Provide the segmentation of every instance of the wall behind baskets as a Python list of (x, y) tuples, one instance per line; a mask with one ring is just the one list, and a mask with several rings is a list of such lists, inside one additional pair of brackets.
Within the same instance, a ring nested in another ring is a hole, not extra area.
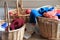
[[(4, 11), (4, 1), (6, 0), (0, 0), (0, 19), (4, 19), (5, 16)], [(15, 4), (16, 6), (16, 1), (7, 1), (8, 5), (8, 10), (15, 9), (16, 8)]]
[[(35, 8), (45, 5), (51, 5), (55, 6), (56, 5), (60, 5), (60, 0), (23, 0), (23, 4), (24, 8)], [(9, 7), (16, 7), (16, 0), (5, 0), (9, 3)], [(0, 7), (4, 6), (2, 4), (4, 0), (0, 0)]]
[[(50, 5), (55, 6), (56, 5), (60, 5), (60, 0), (23, 0), (23, 7), (26, 8), (35, 8), (40, 7), (44, 5)], [(6, 0), (8, 3), (9, 9), (14, 8), (16, 8), (16, 0)], [(4, 11), (2, 7), (3, 7), (3, 4), (4, 0), (0, 0), (0, 17), (4, 18), (2, 17), (4, 17), (4, 12), (2, 11)]]

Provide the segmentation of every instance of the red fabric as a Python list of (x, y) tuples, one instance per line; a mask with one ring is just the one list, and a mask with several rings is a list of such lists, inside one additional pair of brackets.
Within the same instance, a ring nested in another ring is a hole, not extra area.
[(52, 10), (54, 11), (45, 12), (43, 15), (48, 18), (57, 19), (58, 19), (58, 16), (55, 16), (57, 12), (55, 11), (57, 10)]
[(55, 10), (58, 11), (56, 12), (60, 14), (60, 9)]
[(46, 17), (51, 16), (49, 15), (54, 16), (55, 16), (57, 12), (56, 10), (52, 10), (54, 11), (45, 12), (43, 15)]
[(54, 19), (58, 20), (58, 16), (52, 16), (52, 19)]
[(23, 23), (24, 25), (24, 20), (20, 18), (15, 18), (17, 19), (14, 19), (10, 26), (12, 30), (17, 29), (21, 27), (22, 27)]

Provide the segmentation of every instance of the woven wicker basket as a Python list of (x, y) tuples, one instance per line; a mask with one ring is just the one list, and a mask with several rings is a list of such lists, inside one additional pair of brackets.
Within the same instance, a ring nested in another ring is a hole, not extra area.
[[(30, 14), (26, 14), (25, 11), (27, 9), (23, 9), (22, 15), (20, 12), (19, 17), (24, 19), (25, 23), (28, 23), (29, 21)], [(17, 9), (11, 9), (13, 10), (8, 10), (14, 13), (17, 12)], [(10, 18), (13, 19), (13, 16)]]
[(3, 21), (8, 22), (8, 31), (2, 31), (0, 32), (1, 34), (0, 33), (1, 37), (0, 35), (1, 39), (2, 40), (23, 40), (24, 33), (26, 24), (24, 24), (21, 28), (14, 30), (10, 30), (10, 26), (9, 26), (11, 22), (10, 21), (10, 17), (8, 13), (8, 9), (6, 1), (4, 3), (4, 7), (5, 15), (5, 17), (6, 15), (5, 20), (0, 21), (0, 23), (1, 23), (5, 22)]
[(7, 31), (3, 32), (1, 30), (0, 35), (1, 35), (0, 38), (1, 36), (0, 40), (23, 40), (24, 33), (25, 27), (25, 25), (22, 26), (22, 27), (16, 30), (13, 30), (6, 32)]
[[(24, 33), (26, 24), (24, 24), (21, 28), (14, 30), (4, 31), (0, 31), (0, 38), (1, 36), (0, 40), (23, 40)], [(1, 24), (5, 22), (5, 20), (1, 20), (0, 23)]]
[(60, 25), (60, 21), (52, 19), (41, 17), (37, 17), (37, 21), (39, 26), (40, 35), (46, 38), (51, 39), (56, 39), (54, 40), (58, 39), (57, 40), (59, 39), (59, 30), (60, 26), (58, 25)]
[(2, 36), (1, 39), (4, 40), (23, 40), (24, 33), (25, 25), (22, 26), (22, 27), (16, 30), (12, 30), (7, 32), (2, 32)]

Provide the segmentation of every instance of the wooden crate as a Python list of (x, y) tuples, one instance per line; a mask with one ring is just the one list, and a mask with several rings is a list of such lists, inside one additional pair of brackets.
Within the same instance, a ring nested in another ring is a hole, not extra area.
[(60, 28), (59, 24), (60, 26), (60, 21), (58, 20), (52, 19), (41, 17), (37, 17), (37, 21), (39, 26), (40, 35), (46, 38), (51, 39), (55, 39), (53, 40), (60, 39), (59, 36), (59, 26)]

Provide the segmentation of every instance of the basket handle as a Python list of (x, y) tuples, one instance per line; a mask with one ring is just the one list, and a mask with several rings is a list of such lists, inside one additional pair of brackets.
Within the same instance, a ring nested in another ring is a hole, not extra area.
[(4, 2), (4, 6), (5, 18), (5, 22), (9, 23), (8, 24), (8, 30), (10, 30), (10, 25), (9, 27), (10, 19), (8, 11), (8, 6), (6, 1)]
[(23, 6), (22, 4), (23, 4), (22, 0), (20, 0), (20, 4), (17, 5), (19, 6), (20, 5), (21, 12), (23, 9), (22, 10)]
[(23, 6), (22, 4), (23, 4), (22, 0), (20, 0), (20, 2), (19, 4), (19, 0), (17, 0), (17, 6), (18, 16), (19, 16), (21, 12), (22, 14), (23, 8), (22, 10)]

